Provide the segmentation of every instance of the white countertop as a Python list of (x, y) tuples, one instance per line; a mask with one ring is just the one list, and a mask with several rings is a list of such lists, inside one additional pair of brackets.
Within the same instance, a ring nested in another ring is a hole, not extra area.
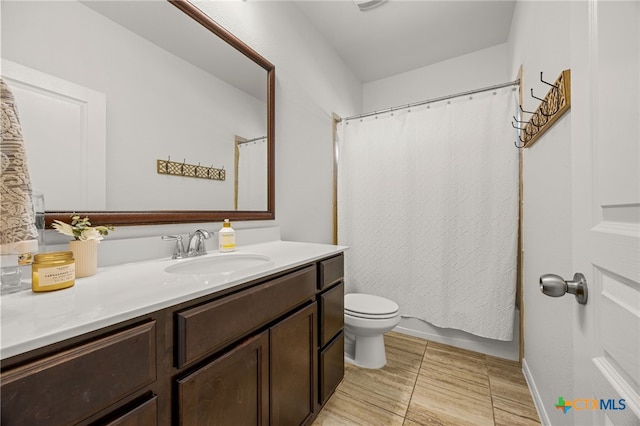
[(99, 268), (95, 276), (77, 279), (73, 287), (52, 292), (36, 293), (29, 290), (1, 296), (0, 301), (1, 330), (0, 339), (0, 360), (124, 321), (263, 277), (343, 252), (347, 247), (333, 245), (279, 241), (272, 241), (239, 247), (233, 254), (245, 253), (268, 256), (271, 260), (263, 266), (224, 276), (219, 274), (203, 275), (184, 275), (165, 272), (165, 268), (176, 263), (226, 254), (213, 251), (202, 257), (177, 260), (163, 259)]

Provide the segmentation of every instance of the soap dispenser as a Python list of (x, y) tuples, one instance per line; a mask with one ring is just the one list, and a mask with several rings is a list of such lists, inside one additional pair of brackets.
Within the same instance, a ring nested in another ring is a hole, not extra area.
[(228, 219), (225, 219), (222, 227), (219, 232), (219, 238), (218, 236), (219, 246), (219, 252), (229, 252), (235, 250), (236, 245), (235, 238), (235, 233)]

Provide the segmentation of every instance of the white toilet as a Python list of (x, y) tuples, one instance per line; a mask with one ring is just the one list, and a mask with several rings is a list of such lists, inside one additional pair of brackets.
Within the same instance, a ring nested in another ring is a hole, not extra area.
[(383, 367), (386, 363), (386, 358), (383, 334), (393, 329), (400, 321), (399, 306), (394, 302), (385, 298), (373, 295), (357, 293), (345, 294), (344, 303), (345, 343), (345, 361), (361, 367), (375, 369)]

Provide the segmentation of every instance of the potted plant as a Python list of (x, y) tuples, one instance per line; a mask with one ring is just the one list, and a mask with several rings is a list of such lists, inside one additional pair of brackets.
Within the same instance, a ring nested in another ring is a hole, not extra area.
[(88, 217), (81, 218), (78, 214), (71, 216), (71, 223), (69, 224), (55, 219), (52, 227), (62, 234), (70, 236), (74, 238), (69, 244), (69, 250), (74, 254), (76, 273), (76, 278), (84, 277), (94, 275), (97, 269), (97, 243), (105, 237), (109, 232), (115, 229), (111, 226), (98, 226), (92, 227)]

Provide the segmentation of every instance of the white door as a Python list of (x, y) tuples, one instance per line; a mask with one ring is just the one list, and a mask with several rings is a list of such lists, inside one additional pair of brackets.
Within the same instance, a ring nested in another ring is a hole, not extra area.
[[(28, 166), (33, 189), (44, 194), (46, 198), (46, 209), (50, 211), (69, 210), (70, 205), (81, 211), (106, 210), (106, 94), (2, 58), (2, 76), (14, 95), (22, 128), (27, 154)], [(59, 167), (66, 167), (65, 173), (56, 173), (54, 180), (50, 174)], [(70, 164), (79, 166), (69, 169)]]
[(615, 2), (591, 0), (574, 4), (573, 25), (583, 26), (585, 40), (573, 40), (574, 69), (572, 73), (573, 117), (572, 137), (573, 221), (573, 271), (585, 274), (589, 287), (589, 299), (586, 305), (574, 304), (574, 385), (573, 417), (575, 425), (640, 425), (640, 130), (640, 1)]

